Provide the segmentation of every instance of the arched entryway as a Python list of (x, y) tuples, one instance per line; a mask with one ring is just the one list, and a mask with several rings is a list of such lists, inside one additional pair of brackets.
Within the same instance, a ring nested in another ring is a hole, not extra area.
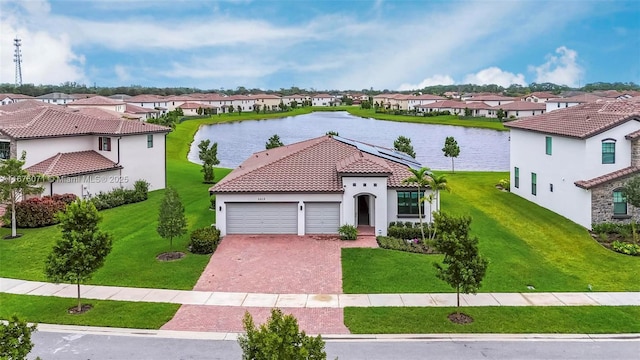
[(375, 226), (374, 222), (375, 196), (368, 194), (360, 194), (355, 196), (355, 222), (357, 226)]

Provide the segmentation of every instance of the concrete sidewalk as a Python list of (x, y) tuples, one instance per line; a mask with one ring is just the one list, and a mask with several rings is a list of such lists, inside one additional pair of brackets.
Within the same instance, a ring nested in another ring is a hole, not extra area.
[[(81, 285), (81, 297), (87, 299), (113, 300), (142, 302), (155, 302), (197, 305), (245, 307), (317, 308), (372, 307), (423, 307), (456, 306), (456, 293), (412, 294), (276, 294), (196, 291)], [(475, 295), (461, 295), (461, 305), (466, 306), (620, 306), (625, 305), (640, 306), (640, 292), (568, 292), (538, 293), (479, 293)], [(73, 298), (77, 297), (77, 285), (57, 284), (5, 278), (0, 278), (0, 292), (17, 294)]]

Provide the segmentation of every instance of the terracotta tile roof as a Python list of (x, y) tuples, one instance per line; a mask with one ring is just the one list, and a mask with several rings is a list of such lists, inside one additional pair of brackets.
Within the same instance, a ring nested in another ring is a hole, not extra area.
[(124, 100), (125, 102), (140, 103), (152, 103), (163, 102), (167, 101), (155, 95), (147, 95), (144, 94), (140, 95), (134, 96)]
[(22, 99), (34, 99), (34, 97), (27, 95), (20, 94), (6, 93), (2, 93), (4, 94), (0, 94), (0, 98)]
[(155, 109), (146, 108), (135, 105), (126, 102), (125, 113), (135, 114), (152, 113), (159, 113), (159, 111)]
[(175, 96), (168, 96), (164, 98), (165, 101), (170, 102), (181, 102), (181, 101), (185, 102), (197, 100), (198, 99), (192, 98), (194, 97), (183, 95), (177, 96), (173, 95)]
[(640, 101), (634, 101), (633, 98), (628, 100), (618, 100), (606, 102), (599, 102), (582, 104), (567, 108), (552, 111), (541, 115), (533, 116), (510, 122), (504, 124), (506, 127), (578, 138), (584, 139), (598, 134), (627, 121), (633, 120), (640, 121)]
[(120, 105), (124, 102), (117, 100), (102, 96), (94, 96), (92, 97), (79, 99), (67, 104), (67, 106), (82, 105)]
[(547, 103), (585, 103), (594, 102), (605, 99), (602, 97), (586, 93), (585, 94), (577, 95), (569, 97), (560, 98), (556, 98), (547, 100)]
[(470, 99), (466, 101), (515, 101), (519, 99), (517, 98), (498, 95), (492, 94), (494, 95), (486, 95), (474, 96)]
[(79, 111), (53, 105), (55, 106), (36, 106), (19, 111), (0, 114), (0, 132), (10, 137), (18, 139), (71, 136), (78, 135), (130, 135), (163, 132), (170, 132), (170, 128), (145, 122), (131, 121), (119, 118), (100, 118), (84, 114)]
[(208, 104), (204, 104), (192, 102), (186, 102), (178, 106), (179, 108), (184, 109), (193, 109), (204, 108), (217, 108), (217, 106), (210, 105)]
[(389, 165), (381, 158), (359, 151), (359, 152), (343, 159), (337, 162), (336, 169), (338, 173), (347, 174), (385, 174), (390, 175), (392, 171)]
[(333, 98), (333, 96), (329, 94), (317, 94), (312, 97), (314, 98)]
[(123, 168), (112, 161), (92, 150), (86, 151), (66, 153), (59, 153), (50, 158), (44, 160), (25, 169), (31, 174), (41, 174), (49, 176), (71, 176), (99, 172)]
[(640, 172), (640, 167), (631, 166), (631, 167), (624, 168), (617, 171), (606, 174), (589, 180), (584, 180), (576, 181), (574, 184), (579, 187), (585, 189), (589, 189), (621, 178), (635, 174)]
[(529, 110), (546, 110), (546, 103), (539, 103), (524, 101), (517, 101), (506, 104), (498, 105), (491, 108), (496, 109), (511, 110), (520, 110), (524, 111)]
[(254, 94), (249, 96), (256, 99), (281, 99), (281, 97), (276, 95), (270, 94)]
[(52, 104), (32, 99), (27, 100), (0, 106), (0, 115), (5, 114), (11, 113), (28, 109), (47, 107), (56, 108), (60, 108), (60, 105)]
[(58, 92), (54, 92), (36, 97), (38, 99), (61, 99), (74, 100), (77, 98), (73, 96), (68, 94)]
[(82, 107), (77, 109), (73, 109), (72, 111), (99, 119), (110, 120), (116, 120), (121, 119), (124, 114), (112, 110), (104, 109), (93, 107)]
[(419, 95), (411, 97), (410, 100), (414, 99), (417, 100), (445, 100), (446, 98), (437, 95), (429, 94), (421, 94), (423, 95)]
[(522, 99), (529, 97), (534, 96), (540, 99), (548, 99), (555, 98), (558, 96), (547, 92), (534, 92), (529, 94), (521, 97), (524, 98)]
[(307, 95), (293, 94), (295, 95), (289, 95), (281, 97), (284, 99), (291, 99), (306, 98), (309, 96)]
[(387, 185), (392, 188), (398, 187), (407, 188), (412, 188), (401, 181), (410, 176), (408, 166), (390, 160), (379, 158), (373, 161), (369, 157), (363, 162), (356, 161), (351, 157), (360, 156), (361, 151), (354, 146), (335, 139), (330, 136), (320, 137), (256, 153), (250, 157), (217, 184), (210, 189), (215, 193), (274, 192), (343, 192), (343, 185), (337, 170), (338, 168), (354, 171), (391, 171)]

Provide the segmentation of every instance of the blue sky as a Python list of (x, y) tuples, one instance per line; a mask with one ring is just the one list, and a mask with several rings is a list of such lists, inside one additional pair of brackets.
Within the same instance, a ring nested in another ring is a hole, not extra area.
[(505, 86), (535, 82), (551, 82), (573, 86), (594, 82), (640, 82), (640, 1), (569, 1), (477, 1), (333, 0), (237, 0), (215, 1), (183, 0), (162, 1), (100, 0), (89, 1), (61, 0), (0, 0), (0, 83), (14, 82), (13, 39), (16, 35), (22, 39), (24, 83), (57, 84), (68, 81), (101, 86), (180, 86), (204, 89), (234, 89), (240, 86), (275, 90), (295, 86), (308, 89), (409, 89), (438, 84), (493, 83)]

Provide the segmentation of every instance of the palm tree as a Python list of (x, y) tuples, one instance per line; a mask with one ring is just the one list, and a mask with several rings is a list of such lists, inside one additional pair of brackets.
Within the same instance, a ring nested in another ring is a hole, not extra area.
[(408, 168), (413, 175), (407, 178), (402, 181), (403, 184), (407, 184), (416, 185), (418, 192), (418, 211), (420, 227), (423, 243), (425, 239), (422, 215), (422, 203), (424, 202), (424, 198), (423, 193), (425, 191), (420, 189), (426, 189), (430, 182), (430, 169), (426, 167), (421, 167), (423, 168), (417, 169)]
[[(431, 189), (434, 197), (431, 199), (436, 201), (438, 212), (440, 208), (439, 196), (439, 192), (442, 190), (449, 192), (451, 191), (449, 186), (445, 175), (441, 175), (431, 174), (430, 179), (428, 181), (428, 185)], [(433, 240), (435, 237), (437, 229), (434, 227), (432, 232), (430, 231), (430, 240)], [(431, 213), (430, 216), (431, 219)]]

